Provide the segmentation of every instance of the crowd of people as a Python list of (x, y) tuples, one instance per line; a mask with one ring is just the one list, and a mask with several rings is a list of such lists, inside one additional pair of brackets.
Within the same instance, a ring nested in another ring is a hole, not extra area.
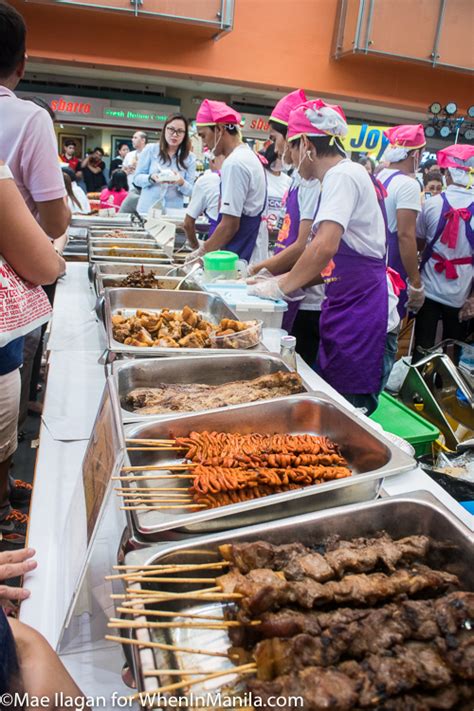
[[(401, 125), (386, 130), (389, 145), (379, 165), (369, 156), (352, 161), (342, 145), (348, 128), (343, 109), (318, 99), (308, 100), (302, 89), (285, 95), (272, 110), (267, 147), (257, 155), (241, 138), (241, 114), (223, 102), (204, 99), (194, 119), (211, 168), (196, 180), (196, 158), (191, 148), (189, 119), (177, 112), (166, 119), (159, 143), (149, 143), (146, 132), (136, 131), (132, 139), (133, 151), (123, 142), (111, 164), (107, 182), (103, 148), (97, 147), (81, 159), (74, 140), (66, 140), (59, 158), (51, 114), (37, 102), (19, 99), (14, 92), (25, 71), (25, 24), (17, 11), (2, 2), (0, 10), (0, 268), (6, 264), (22, 289), (34, 299), (43, 285), (52, 305), (55, 284), (67, 267), (61, 253), (72, 214), (90, 212), (90, 196), (99, 194), (100, 206), (124, 212), (185, 209), (184, 229), (193, 250), (187, 260), (189, 264), (214, 250), (229, 249), (249, 263), (249, 291), (263, 298), (288, 302), (283, 327), (296, 337), (297, 349), (306, 362), (351, 403), (369, 414), (374, 411), (396, 357), (401, 320), (416, 316), (413, 361), (420, 359), (435, 343), (440, 322), (444, 338), (463, 340), (472, 335), (474, 227), (474, 146), (455, 144), (438, 151), (436, 161), (425, 162), (420, 179), (416, 177), (426, 142), (422, 125)], [(22, 324), (1, 335), (0, 348), (0, 535), (3, 540), (21, 547), (25, 542), (30, 485), (11, 476), (12, 457), (17, 446), (17, 429), (36, 397), (46, 316), (39, 319), (27, 312)], [(56, 690), (78, 697), (80, 692), (49, 646), (37, 633), (4, 614), (11, 602), (26, 598), (27, 590), (1, 585), (2, 581), (35, 569), (34, 551), (21, 549), (12, 553), (0, 553), (0, 691), (20, 687), (52, 699)], [(197, 239), (195, 221), (203, 214), (209, 220), (207, 239)]]

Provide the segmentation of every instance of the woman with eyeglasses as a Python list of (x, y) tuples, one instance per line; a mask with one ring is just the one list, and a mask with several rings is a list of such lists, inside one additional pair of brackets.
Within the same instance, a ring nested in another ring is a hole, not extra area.
[(138, 212), (145, 213), (155, 204), (161, 202), (164, 207), (178, 209), (184, 207), (184, 196), (191, 196), (196, 173), (196, 163), (195, 156), (190, 151), (189, 129), (187, 120), (181, 113), (176, 113), (169, 116), (166, 121), (162, 132), (159, 144), (148, 144), (141, 153), (134, 178), (133, 183), (141, 192), (137, 207)]

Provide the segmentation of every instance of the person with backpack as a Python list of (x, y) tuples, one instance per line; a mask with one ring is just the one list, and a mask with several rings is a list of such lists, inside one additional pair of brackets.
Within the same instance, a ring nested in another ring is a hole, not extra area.
[(474, 145), (451, 145), (437, 153), (438, 164), (446, 170), (447, 191), (426, 201), (416, 224), (417, 239), (425, 241), (420, 270), (426, 296), (425, 302), (415, 318), (414, 363), (424, 356), (424, 351), (435, 344), (438, 322), (442, 321), (444, 339), (466, 340), (469, 329), (468, 319), (473, 318), (474, 308), (473, 277), (474, 251)]

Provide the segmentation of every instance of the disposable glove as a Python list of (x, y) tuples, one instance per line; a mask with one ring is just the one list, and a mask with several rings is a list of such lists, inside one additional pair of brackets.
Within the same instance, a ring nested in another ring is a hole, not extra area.
[(416, 314), (421, 309), (424, 303), (425, 299), (425, 292), (423, 284), (418, 288), (413, 287), (407, 279), (407, 294), (408, 292), (407, 311)]

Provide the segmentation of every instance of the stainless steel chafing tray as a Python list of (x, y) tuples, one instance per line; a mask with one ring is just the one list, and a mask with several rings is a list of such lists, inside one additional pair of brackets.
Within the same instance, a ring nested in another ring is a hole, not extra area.
[(132, 238), (91, 238), (89, 241), (89, 247), (92, 252), (98, 249), (110, 249), (114, 248), (125, 249), (161, 249), (154, 239), (150, 237)]
[(145, 264), (141, 262), (134, 263), (96, 262), (89, 265), (89, 279), (93, 283), (97, 296), (100, 291), (98, 284), (99, 278), (112, 275), (118, 279), (122, 279), (129, 274), (138, 270), (142, 270), (146, 272), (153, 271), (156, 276), (161, 277), (184, 277), (186, 273), (179, 265), (175, 267), (168, 263), (161, 263), (153, 265)]
[(206, 320), (218, 324), (222, 318), (237, 319), (236, 315), (220, 297), (201, 291), (175, 291), (118, 288), (105, 290), (105, 321), (109, 353), (138, 357), (195, 355), (194, 356), (231, 353), (250, 353), (256, 350), (267, 351), (266, 347), (261, 344), (252, 349), (246, 350), (234, 349), (166, 348), (154, 346), (150, 347), (140, 347), (125, 345), (113, 339), (112, 320), (112, 315), (119, 311), (127, 315), (133, 315), (137, 309), (159, 310), (166, 308), (171, 311), (183, 309), (186, 305), (200, 313)]
[(107, 247), (89, 248), (89, 260), (92, 262), (109, 261), (127, 263), (133, 263), (142, 262), (146, 264), (161, 263), (172, 263), (173, 258), (167, 256), (162, 250), (157, 247), (148, 247), (138, 246), (134, 248), (130, 248), (120, 247), (114, 244)]
[[(102, 296), (106, 288), (127, 288), (120, 285), (126, 275), (122, 274), (98, 274), (95, 279), (95, 286), (97, 295)], [(157, 284), (156, 288), (166, 290), (174, 290), (183, 279), (177, 276), (161, 276), (155, 275), (155, 280)], [(191, 277), (182, 284), (181, 289), (185, 291), (198, 291), (202, 289)], [(145, 287), (132, 287), (135, 288), (147, 288)], [(166, 270), (169, 271), (169, 266)]]
[[(428, 535), (437, 543), (427, 561), (432, 567), (458, 575), (464, 590), (474, 590), (474, 571), (470, 562), (472, 555), (473, 535), (443, 506), (427, 492), (416, 492), (408, 496), (380, 500), (376, 502), (352, 505), (274, 522), (202, 537), (197, 537), (180, 543), (157, 545), (130, 553), (126, 557), (127, 565), (168, 564), (203, 564), (222, 560), (217, 547), (228, 542), (248, 542), (262, 540), (275, 544), (298, 542), (313, 548), (329, 536), (337, 534), (344, 538), (372, 536), (383, 529), (396, 539), (411, 535)], [(134, 647), (132, 649), (135, 677), (140, 691), (150, 691), (162, 685), (179, 681), (182, 677), (144, 676), (152, 669), (193, 669), (210, 673), (232, 667), (228, 659), (181, 653)], [(177, 628), (173, 629), (136, 630), (136, 637), (142, 642), (157, 642), (195, 649), (206, 649), (217, 652), (226, 652), (231, 644), (225, 631)], [(161, 609), (175, 612), (175, 616), (167, 618), (170, 623), (180, 621), (180, 613), (222, 616), (223, 610), (221, 603), (175, 600), (159, 605)], [(162, 584), (155, 586), (170, 592), (203, 589), (207, 578), (216, 575), (214, 570), (192, 572), (193, 577), (202, 577), (202, 582), (185, 585)], [(203, 693), (202, 686), (192, 686), (195, 696)], [(213, 690), (206, 684), (206, 692)], [(143, 617), (133, 617), (143, 622)], [(138, 589), (141, 583), (134, 583)]]
[(134, 229), (117, 227), (115, 230), (120, 232), (122, 236), (115, 237), (112, 235), (113, 229), (99, 228), (90, 228), (88, 231), (88, 236), (89, 240), (104, 239), (153, 239), (151, 235), (143, 228), (132, 228)]
[[(170, 414), (161, 414), (143, 415), (132, 411), (124, 405), (125, 398), (133, 389), (155, 387), (158, 383), (171, 384), (193, 384), (218, 385), (234, 381), (249, 380), (281, 371), (287, 372), (291, 370), (277, 354), (252, 353), (245, 355), (240, 354), (204, 356), (195, 357), (190, 356), (185, 359), (170, 357), (165, 360), (147, 359), (117, 361), (112, 364), (113, 381), (121, 406), (122, 420), (127, 423), (132, 422), (155, 421), (159, 419), (168, 419)], [(303, 386), (307, 392), (311, 388), (303, 382)]]
[[(174, 534), (205, 533), (274, 520), (315, 510), (358, 502), (375, 498), (385, 477), (413, 469), (415, 461), (383, 436), (365, 425), (363, 421), (347, 411), (328, 396), (321, 393), (311, 393), (197, 413), (146, 423), (127, 425), (126, 438), (167, 439), (188, 435), (193, 431), (207, 431), (249, 433), (313, 434), (326, 436), (338, 443), (352, 470), (352, 476), (231, 505), (191, 512), (186, 510), (126, 511), (133, 537), (142, 541), (163, 540), (164, 535)], [(175, 464), (183, 461), (175, 451), (129, 451), (128, 456), (132, 466)], [(189, 483), (185, 478), (164, 480), (163, 486), (182, 487), (185, 491)], [(160, 485), (160, 481), (141, 479), (140, 486), (154, 487)], [(135, 483), (124, 483), (133, 488)]]

